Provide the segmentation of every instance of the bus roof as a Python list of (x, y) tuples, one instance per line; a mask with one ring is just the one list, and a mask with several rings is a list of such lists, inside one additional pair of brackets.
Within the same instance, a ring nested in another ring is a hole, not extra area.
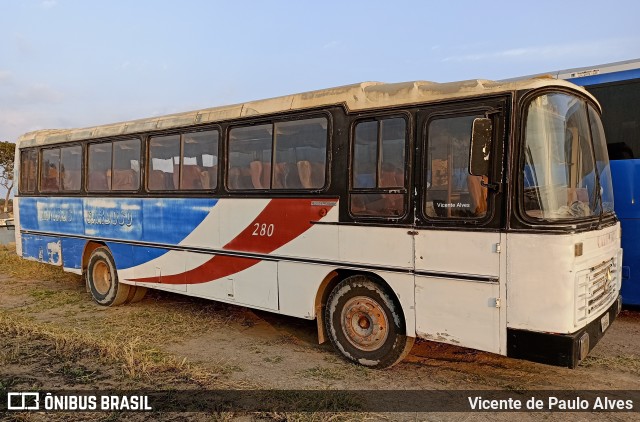
[(118, 136), (226, 121), (243, 117), (274, 114), (289, 111), (309, 109), (325, 106), (342, 104), (350, 111), (368, 110), (385, 107), (409, 105), (441, 100), (467, 97), (520, 90), (527, 90), (549, 86), (563, 86), (577, 89), (590, 96), (584, 89), (565, 81), (548, 78), (531, 79), (499, 82), (484, 80), (473, 80), (445, 83), (422, 81), (395, 83), (367, 82), (232, 105), (211, 108), (181, 113), (76, 129), (47, 129), (30, 132), (21, 136), (18, 140), (18, 147), (26, 147), (114, 136)]

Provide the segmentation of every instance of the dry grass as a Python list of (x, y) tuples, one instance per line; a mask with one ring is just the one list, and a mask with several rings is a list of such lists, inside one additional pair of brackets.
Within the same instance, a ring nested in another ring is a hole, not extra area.
[[(155, 291), (151, 291), (142, 303), (114, 308), (104, 308), (92, 302), (79, 276), (63, 272), (61, 268), (18, 258), (13, 248), (0, 247), (0, 281), (4, 297), (15, 302), (0, 309), (0, 365), (11, 369), (11, 374), (0, 381), (0, 394), (10, 388), (53, 388), (62, 385), (76, 388), (163, 389), (259, 389), (256, 384), (234, 379), (233, 375), (244, 370), (236, 363), (209, 361), (205, 368), (166, 351), (166, 346), (226, 325), (235, 325), (240, 328), (253, 326), (259, 318), (245, 308)], [(242, 415), (235, 413), (189, 414), (188, 420), (268, 419), (273, 420), (320, 421), (366, 420), (369, 416), (361, 414), (316, 413), (261, 413)], [(11, 415), (13, 420), (35, 421), (100, 420), (185, 420), (185, 416), (178, 414), (139, 414), (123, 413), (101, 414), (45, 414), (17, 413)], [(297, 339), (290, 335), (282, 335), (273, 340), (274, 344), (297, 344)], [(270, 362), (279, 364), (284, 358), (276, 355)]]
[(88, 358), (103, 363), (117, 363), (123, 375), (127, 378), (149, 380), (154, 377), (170, 378), (172, 381), (194, 383), (212, 388), (244, 388), (248, 386), (237, 382), (232, 383), (223, 379), (223, 375), (229, 371), (223, 366), (218, 370), (205, 370), (190, 364), (184, 359), (163, 353), (147, 346), (138, 338), (115, 340), (91, 333), (72, 329), (65, 329), (57, 326), (30, 321), (13, 317), (6, 312), (0, 312), (0, 336), (6, 339), (16, 339), (11, 348), (3, 353), (0, 362), (15, 362), (19, 358), (30, 358), (29, 344), (43, 343), (51, 346), (47, 353), (65, 362), (78, 362)]
[(50, 265), (24, 259), (16, 255), (15, 247), (4, 245), (0, 247), (0, 268), (1, 272), (14, 278), (22, 280), (35, 278), (59, 282), (74, 281), (81, 282), (81, 277), (75, 274), (64, 272), (61, 267)]
[(581, 362), (581, 366), (588, 367), (603, 367), (609, 369), (615, 369), (627, 372), (631, 372), (640, 375), (640, 357), (633, 355), (629, 355), (627, 356), (588, 356)]

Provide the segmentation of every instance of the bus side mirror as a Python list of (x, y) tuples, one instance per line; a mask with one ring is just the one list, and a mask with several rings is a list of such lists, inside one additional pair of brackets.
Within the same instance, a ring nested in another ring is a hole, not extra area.
[(488, 118), (477, 118), (473, 121), (470, 152), (469, 169), (469, 174), (476, 176), (488, 176), (490, 169), (490, 156), (492, 137), (492, 121)]

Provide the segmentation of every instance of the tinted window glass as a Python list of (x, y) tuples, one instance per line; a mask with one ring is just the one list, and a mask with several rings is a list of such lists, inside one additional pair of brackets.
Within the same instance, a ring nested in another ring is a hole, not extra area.
[[(390, 189), (404, 189), (405, 182), (406, 121), (402, 118), (390, 118), (358, 123), (355, 128), (352, 164), (352, 191), (350, 197), (350, 209), (353, 215), (372, 216), (399, 216), (405, 213), (405, 193), (390, 192)], [(379, 192), (356, 192), (360, 189), (376, 190)]]
[(195, 189), (213, 189), (217, 187), (218, 151), (219, 134), (217, 130), (211, 131), (189, 133), (182, 135), (183, 149), (183, 154), (180, 189), (192, 190)]
[(380, 168), (378, 186), (383, 188), (404, 187), (405, 159), (405, 146), (406, 124), (404, 119), (388, 119), (380, 122), (382, 137), (381, 142), (382, 144), (380, 160)]
[(327, 118), (316, 118), (296, 121), (276, 123), (274, 139), (275, 149), (275, 166), (272, 170), (269, 162), (268, 169), (272, 171), (272, 189), (319, 189), (325, 185), (326, 152), (327, 142)]
[(59, 191), (60, 185), (60, 151), (59, 147), (54, 149), (46, 149), (42, 151), (42, 164), (40, 186), (40, 191), (45, 192), (55, 192)]
[(376, 188), (377, 170), (378, 142), (378, 122), (372, 121), (357, 124), (355, 134), (355, 141), (353, 167), (353, 187), (358, 188)]
[(20, 185), (20, 190), (24, 192), (35, 192), (38, 158), (37, 150), (31, 149), (32, 150), (21, 151)]
[(249, 127), (235, 128), (230, 131), (229, 140), (229, 156), (228, 185), (229, 189), (267, 189), (271, 187), (271, 168), (272, 125), (268, 124)]
[(173, 190), (177, 188), (178, 184), (179, 171), (180, 139), (180, 135), (172, 135), (170, 136), (154, 137), (150, 139), (149, 146), (149, 163), (148, 186), (149, 190)]
[(139, 187), (139, 177), (140, 141), (137, 139), (113, 142), (113, 166), (111, 176), (111, 190), (137, 190)]
[(87, 189), (93, 191), (105, 191), (110, 189), (110, 182), (112, 155), (112, 143), (106, 142), (107, 143), (91, 144), (88, 147), (88, 172)]
[(88, 150), (88, 189), (94, 191), (117, 190), (137, 190), (139, 187), (139, 178), (140, 142), (137, 138), (131, 140), (108, 142), (96, 144), (90, 144)]
[(61, 163), (60, 167), (61, 175), (61, 190), (66, 191), (79, 191), (81, 187), (82, 165), (82, 147), (78, 145), (69, 147), (61, 148)]
[(425, 210), (426, 216), (440, 218), (480, 218), (487, 214), (487, 188), (481, 185), (482, 177), (470, 175), (469, 170), (470, 142), (473, 120), (481, 115), (466, 116), (433, 120), (429, 125), (427, 141), (428, 145), (426, 185), (427, 186)]

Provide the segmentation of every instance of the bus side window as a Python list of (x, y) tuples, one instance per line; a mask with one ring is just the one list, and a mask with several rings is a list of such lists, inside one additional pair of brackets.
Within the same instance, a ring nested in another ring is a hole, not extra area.
[(108, 143), (90, 144), (88, 148), (88, 175), (87, 188), (91, 191), (105, 191), (109, 189), (107, 183), (107, 170), (110, 170), (111, 165), (112, 145), (109, 141)]
[(79, 145), (61, 148), (61, 163), (60, 167), (61, 175), (61, 190), (69, 192), (79, 191), (81, 187), (82, 151), (82, 147)]
[(234, 128), (229, 131), (228, 188), (234, 190), (270, 189), (270, 172), (272, 137), (272, 124), (264, 124), (255, 126)]
[(441, 218), (481, 218), (487, 213), (487, 188), (482, 185), (483, 181), (481, 177), (469, 174), (469, 162), (471, 131), (473, 120), (478, 117), (484, 117), (477, 115), (435, 119), (429, 123), (427, 145), (427, 171), (425, 212), (428, 217)]
[(217, 186), (217, 174), (219, 133), (216, 129), (210, 131), (189, 133), (182, 135), (182, 148), (183, 154), (181, 163), (182, 163), (181, 180), (179, 184), (180, 189), (190, 190), (201, 189), (215, 189)]
[(42, 151), (42, 162), (40, 186), (40, 190), (43, 192), (58, 192), (60, 187), (60, 148), (56, 148), (52, 149), (46, 149)]
[(139, 188), (140, 178), (140, 139), (130, 139), (128, 140), (90, 144), (88, 148), (88, 171), (87, 190), (92, 191), (126, 190), (129, 191), (136, 190)]
[(275, 123), (274, 139), (275, 149), (274, 154), (273, 185), (273, 189), (320, 189), (325, 185), (326, 177), (326, 165), (327, 131), (328, 123), (325, 117)]
[(131, 139), (129, 140), (113, 142), (113, 166), (111, 176), (111, 190), (126, 190), (128, 191), (139, 189), (139, 177), (140, 171), (139, 167), (140, 153), (140, 139)]
[(38, 154), (36, 149), (30, 149), (21, 151), (20, 185), (20, 190), (24, 192), (34, 192), (35, 190), (37, 180)]
[(148, 179), (147, 186), (148, 190), (173, 190), (177, 188), (177, 183), (179, 169), (178, 165), (179, 161), (175, 159), (180, 156), (180, 135), (170, 135), (150, 138), (149, 143)]
[(363, 216), (380, 216), (395, 217), (403, 215), (405, 211), (405, 193), (396, 193), (405, 188), (405, 176), (406, 122), (405, 118), (389, 118), (385, 119), (360, 122), (355, 126), (352, 154), (352, 172), (350, 198), (350, 210), (352, 214)]

